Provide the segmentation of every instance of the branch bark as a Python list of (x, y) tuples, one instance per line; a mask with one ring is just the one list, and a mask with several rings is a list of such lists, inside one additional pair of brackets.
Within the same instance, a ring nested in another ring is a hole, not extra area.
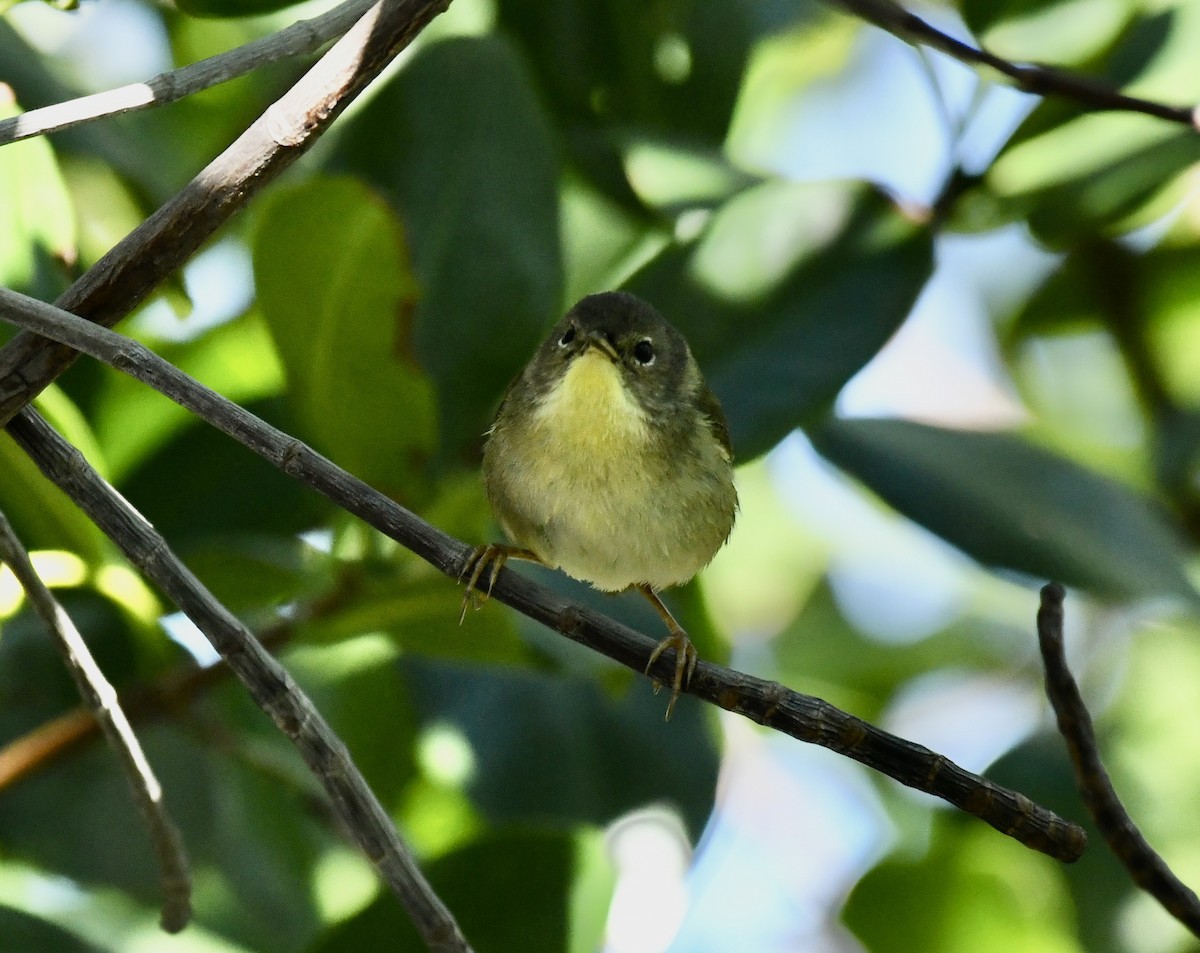
[(892, 34), (907, 43), (931, 47), (969, 65), (988, 67), (1008, 78), (1020, 89), (1039, 96), (1057, 96), (1073, 100), (1091, 111), (1125, 111), (1145, 114), (1196, 129), (1200, 128), (1200, 108), (1167, 104), (1124, 94), (1097, 80), (1038, 64), (1018, 64), (950, 36), (891, 0), (825, 0), (831, 5), (836, 6)]
[[(685, 691), (804, 741), (825, 746), (884, 773), (903, 784), (944, 799), (1030, 847), (1065, 861), (1077, 860), (1087, 843), (1083, 830), (1024, 797), (965, 770), (930, 750), (889, 734), (817, 698), (792, 691), (783, 686), (701, 661)], [(303, 444), (200, 384), (139, 343), (26, 296), (0, 289), (0, 317), (88, 354), (148, 384), (275, 465), (416, 553), (453, 579), (458, 579), (472, 548), (437, 529)], [(501, 570), (491, 595), (564, 635), (642, 673), (657, 642), (601, 614), (575, 604), (509, 570)], [(670, 680), (672, 662), (662, 657), (648, 674), (664, 684)]]
[[(109, 327), (127, 314), (168, 275), (176, 270), (257, 192), (310, 148), (344, 108), (451, 0), (378, 0), (358, 21), (285, 95), (275, 102), (237, 140), (175, 196), (114, 247), (57, 300), (60, 307)], [(0, 424), (7, 422), (75, 359), (72, 350), (21, 333), (0, 349)]]

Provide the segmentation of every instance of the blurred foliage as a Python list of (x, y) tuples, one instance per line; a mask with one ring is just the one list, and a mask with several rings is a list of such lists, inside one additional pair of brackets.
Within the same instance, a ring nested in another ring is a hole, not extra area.
[[(1200, 536), (1200, 137), (1157, 120), (1022, 96), (807, 0), (458, 0), (323, 141), (122, 326), (189, 374), (309, 443), (447, 531), (475, 543), (496, 537), (476, 475), (481, 439), (503, 389), (566, 306), (589, 292), (623, 285), (646, 297), (684, 331), (730, 419), (743, 502), (738, 531), (701, 580), (669, 596), (704, 655), (814, 693), (964, 761), (1076, 820), (1084, 814), (1040, 694), (1032, 586), (1050, 577), (1072, 585), (1070, 645), (1119, 791), (1185, 879), (1200, 880), (1200, 842), (1194, 829), (1200, 642), (1193, 569)], [(264, 632), (340, 734), (479, 952), (625, 950), (620, 937), (663, 934), (681, 896), (692, 903), (676, 950), (716, 950), (730, 928), (740, 949), (1001, 950), (1173, 953), (1190, 947), (1181, 930), (1135, 891), (1095, 836), (1084, 860), (1067, 869), (885, 782), (841, 788), (846, 804), (875, 796), (893, 827), (867, 835), (869, 818), (794, 796), (823, 769), (795, 744), (764, 749), (750, 731), (685, 698), (669, 725), (644, 680), (493, 604), (460, 625), (453, 582), (125, 376), (82, 361), (39, 398), (39, 408), (167, 537), (220, 599)], [(225, 953), (421, 949), (400, 908), (343, 840), (302, 761), (234, 683), (190, 687), (192, 633), (117, 557), (116, 550), (0, 434), (0, 502), (112, 680), (136, 700), (149, 684), (167, 693), (136, 709), (140, 731), (194, 859), (196, 923), (177, 939), (156, 933), (154, 862), (110, 753), (91, 743), (0, 789), (0, 949)], [(239, 134), (303, 69), (285, 61), (172, 105), (0, 148), (0, 284), (50, 300)], [(0, 5), (0, 117), (149, 76), (261, 37), (300, 15), (278, 0), (193, 0), (173, 6), (103, 0), (70, 14), (33, 2)], [(957, 0), (929, 11), (1014, 60), (1049, 62), (1164, 102), (1200, 101), (1200, 3), (1188, 0)], [(0, 571), (0, 745), (12, 745), (76, 705), (73, 685), (8, 574)], [(685, 894), (671, 893), (673, 853), (630, 856), (612, 832), (663, 805), (698, 849)], [(640, 600), (602, 596), (548, 571), (520, 570), (650, 633), (658, 621)], [(655, 913), (642, 925), (628, 919), (640, 897)], [(797, 817), (822, 836), (796, 843)]]

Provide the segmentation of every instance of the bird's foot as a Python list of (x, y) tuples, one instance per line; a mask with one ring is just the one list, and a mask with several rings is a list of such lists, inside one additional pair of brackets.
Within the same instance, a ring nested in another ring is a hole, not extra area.
[[(669, 649), (674, 649), (675, 655), (674, 676), (671, 683), (672, 693), (666, 709), (665, 719), (669, 720), (676, 702), (682, 692), (693, 676), (698, 660), (698, 652), (684, 630), (680, 628), (673, 628), (669, 635), (660, 641), (651, 654), (645, 670), (647, 675), (662, 654)], [(661, 682), (654, 680), (656, 695), (663, 686)]]
[[(508, 560), (512, 558), (540, 562), (539, 557), (530, 550), (501, 544), (487, 544), (476, 547), (464, 562), (463, 568), (458, 577), (459, 583), (466, 579), (466, 587), (463, 598), (459, 623), (463, 624), (468, 608), (480, 609), (490, 597), (500, 571)], [(488, 576), (486, 589), (481, 593), (478, 588), (482, 576), (491, 566)]]
[[(493, 544), (487, 544), (475, 548), (464, 563), (463, 568), (458, 577), (459, 582), (466, 580), (466, 588), (464, 592), (461, 609), (459, 623), (463, 624), (468, 608), (480, 609), (490, 596), (497, 576), (507, 557), (504, 546)], [(492, 567), (486, 590), (481, 594), (476, 587), (490, 563)]]

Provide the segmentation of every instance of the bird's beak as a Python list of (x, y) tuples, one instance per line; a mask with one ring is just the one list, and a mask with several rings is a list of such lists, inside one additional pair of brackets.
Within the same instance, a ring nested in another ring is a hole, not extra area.
[(603, 332), (599, 331), (589, 331), (585, 344), (587, 349), (595, 348), (599, 350), (614, 363), (618, 362), (619, 356), (613, 344)]

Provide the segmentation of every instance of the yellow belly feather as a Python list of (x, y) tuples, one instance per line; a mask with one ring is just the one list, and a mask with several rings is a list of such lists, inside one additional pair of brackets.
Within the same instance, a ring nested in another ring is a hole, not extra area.
[[(575, 359), (560, 383), (544, 398), (520, 432), (505, 434), (504, 454), (511, 464), (495, 474), (519, 519), (497, 513), (516, 543), (533, 549), (545, 562), (603, 590), (617, 591), (642, 582), (661, 588), (686, 582), (709, 561), (730, 532), (735, 497), (731, 482), (726, 486), (684, 476), (678, 468), (669, 472), (648, 447), (654, 424), (624, 386), (619, 369), (601, 353), (592, 350)], [(716, 441), (709, 439), (688, 450), (720, 458), (718, 472), (728, 472), (729, 465)], [(539, 527), (536, 539), (525, 538), (513, 529), (520, 524)]]

